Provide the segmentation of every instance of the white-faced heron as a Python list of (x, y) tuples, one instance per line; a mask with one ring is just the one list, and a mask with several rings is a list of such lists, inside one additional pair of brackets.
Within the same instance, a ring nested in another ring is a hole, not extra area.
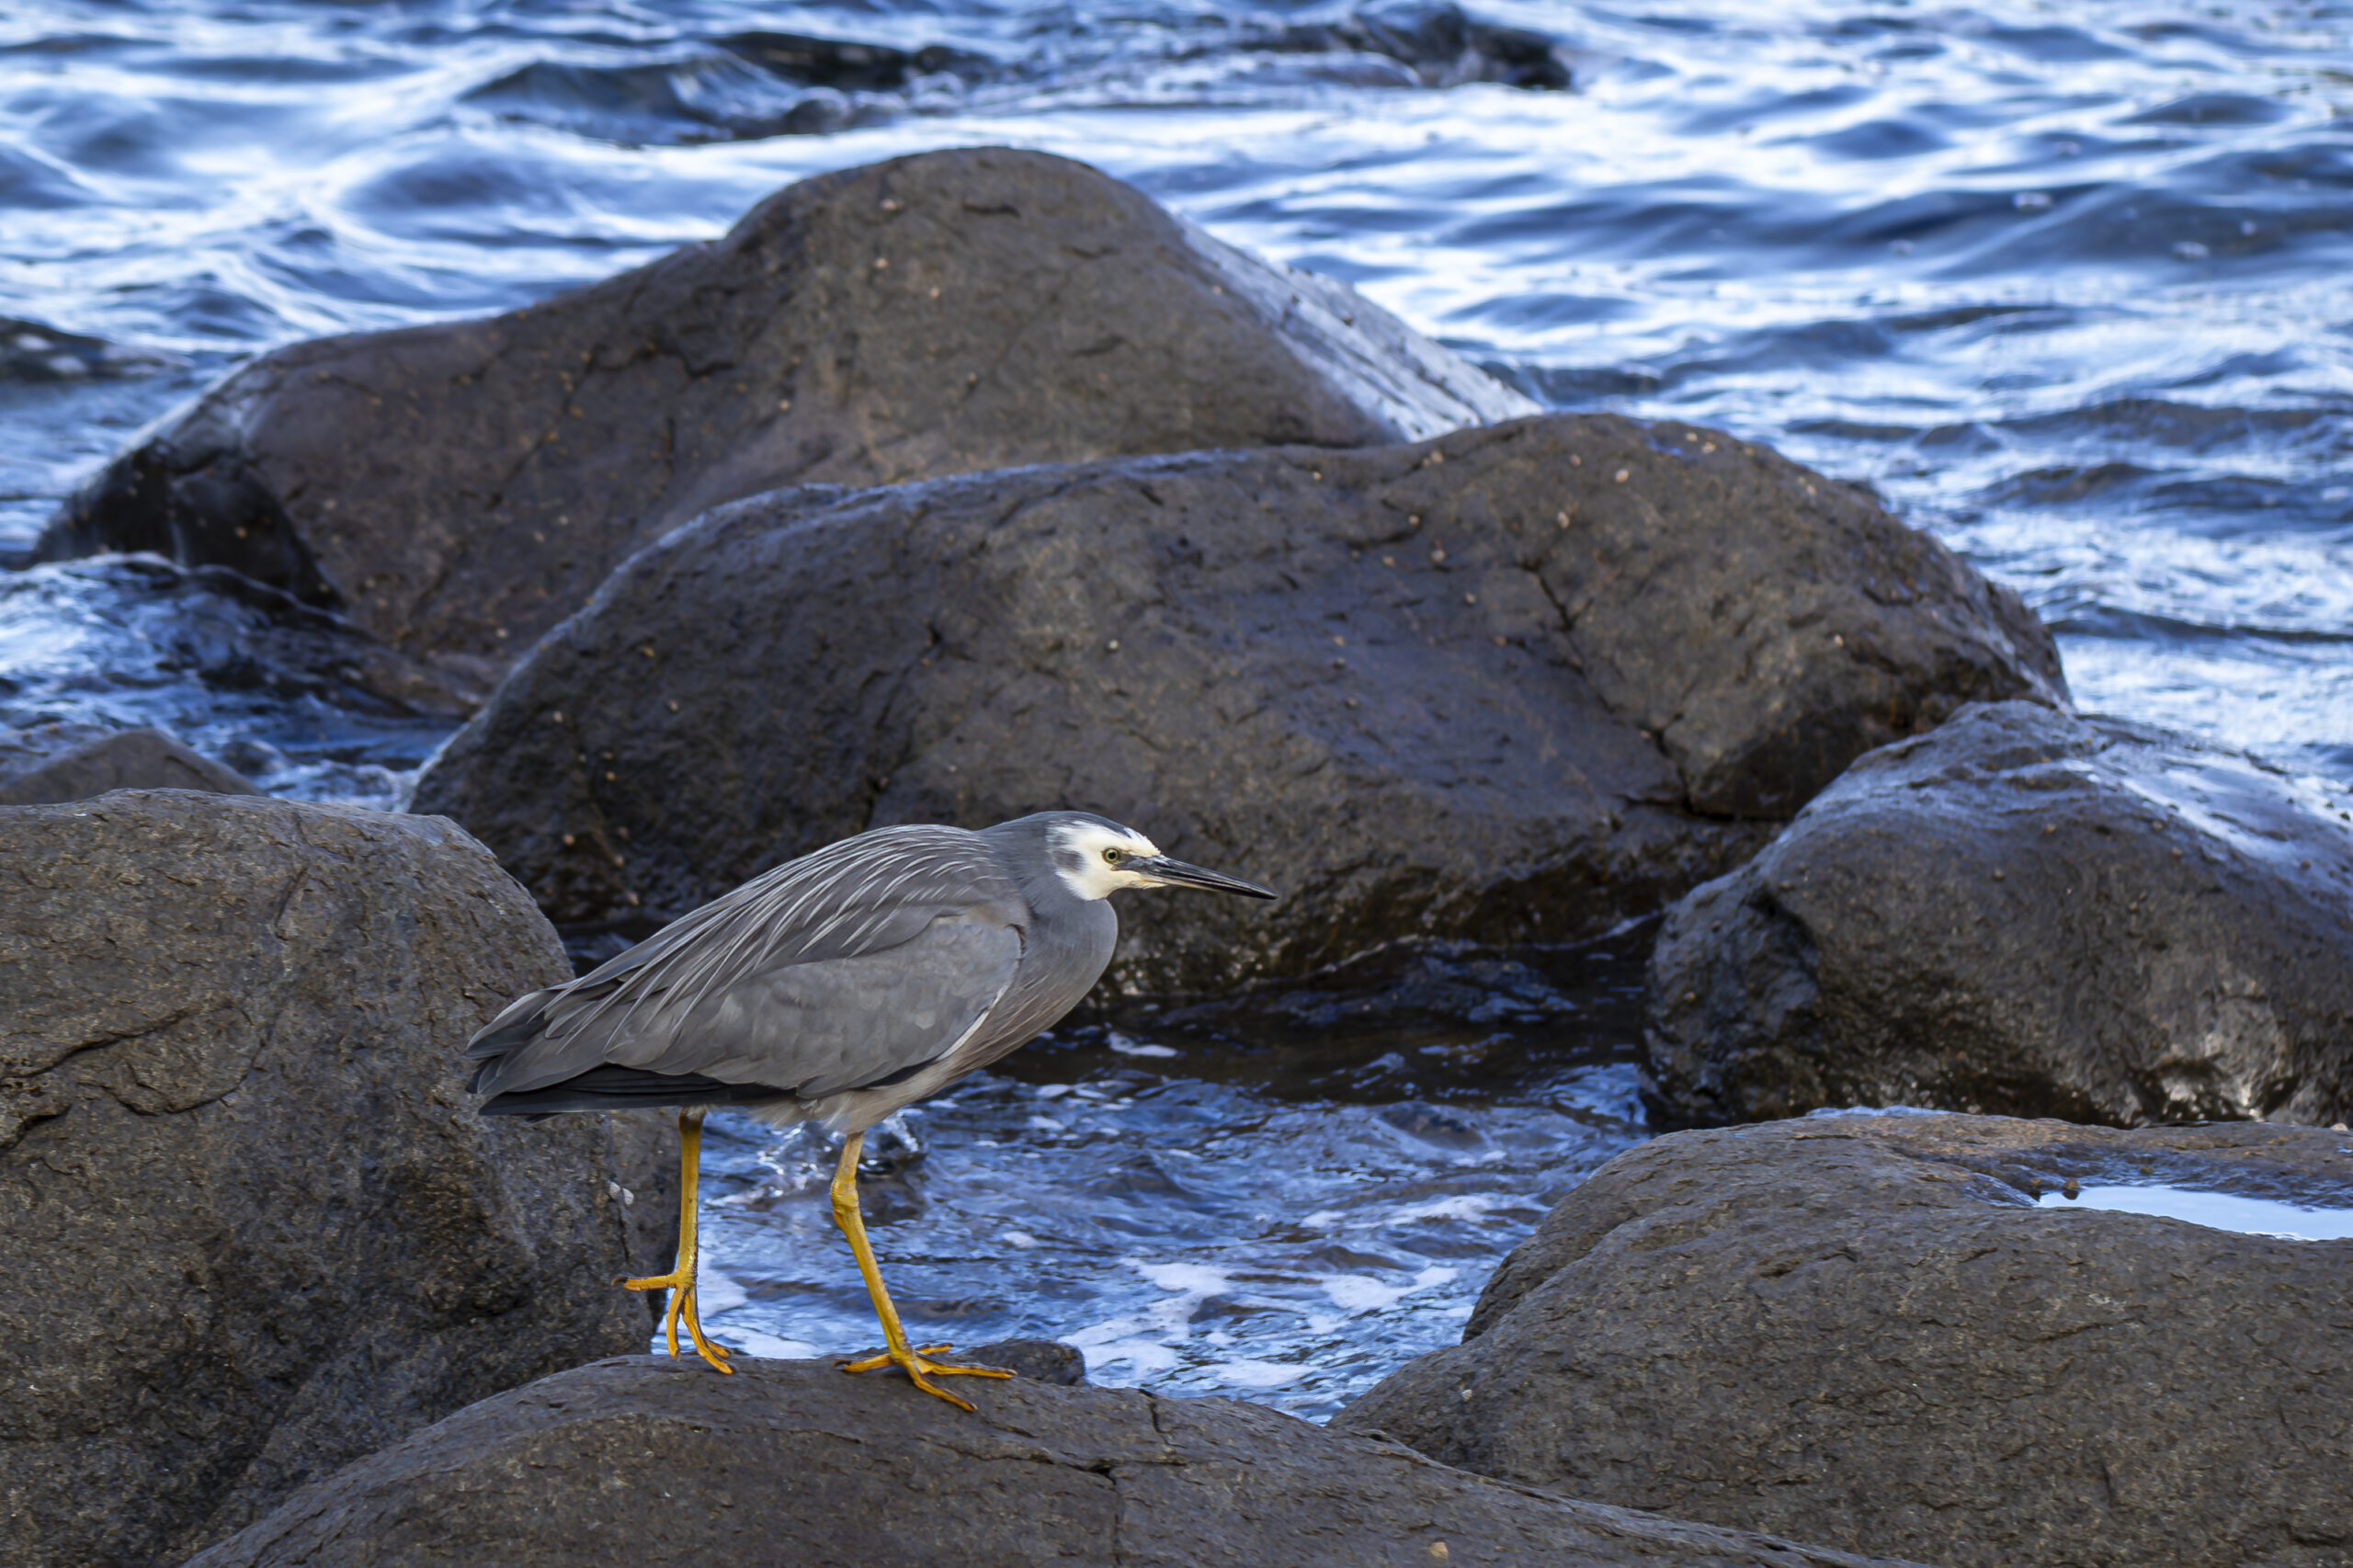
[(1182, 885), (1273, 899), (1270, 890), (1164, 857), (1143, 835), (1090, 813), (1055, 811), (976, 831), (907, 825), (867, 832), (779, 867), (690, 914), (582, 978), (516, 999), (469, 1044), (483, 1114), (540, 1114), (679, 1106), (683, 1184), (677, 1259), (671, 1274), (621, 1281), (629, 1290), (670, 1290), (666, 1330), (673, 1357), (681, 1319), (702, 1358), (722, 1372), (728, 1352), (705, 1337), (695, 1303), (698, 1150), (705, 1107), (733, 1105), (774, 1126), (812, 1119), (846, 1137), (831, 1189), (833, 1215), (851, 1246), (889, 1346), (882, 1355), (843, 1364), (852, 1372), (897, 1364), (925, 1391), (971, 1409), (927, 1381), (927, 1374), (1008, 1374), (929, 1360), (949, 1346), (910, 1346), (865, 1235), (855, 1181), (865, 1130), (1016, 1049), (1061, 1018), (1094, 986), (1113, 954), (1118, 926), (1107, 897), (1120, 889)]

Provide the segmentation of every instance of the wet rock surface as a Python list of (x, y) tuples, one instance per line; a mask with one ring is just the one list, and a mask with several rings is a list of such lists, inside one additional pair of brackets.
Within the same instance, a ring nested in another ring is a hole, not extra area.
[(2075, 1180), (2180, 1184), (2301, 1204), (2353, 1207), (2344, 1132), (2240, 1125), (2134, 1131), (1961, 1116), (1848, 1114), (1662, 1138), (1617, 1158), (1562, 1203), (1492, 1278), (1461, 1345), (1412, 1362), (1340, 1415), (1336, 1430), (1379, 1430), (1445, 1463), (1599, 1501), (1958, 1566), (2062, 1562), (2116, 1568), (2342, 1562), (2353, 1513), (2353, 1242), (2292, 1242), (2130, 1213), (2037, 1210), (2029, 1194)]
[(1077, 1346), (1055, 1340), (1030, 1338), (980, 1345), (957, 1352), (958, 1357), (969, 1364), (987, 1366), (1009, 1370), (1020, 1377), (1063, 1387), (1082, 1386), (1086, 1381), (1084, 1352)]
[(566, 924), (686, 911), (769, 866), (867, 827), (907, 820), (983, 824), (1036, 809), (1079, 803), (1137, 825), (1169, 853), (1261, 881), (1285, 895), (1267, 914), (1182, 893), (1127, 900), (1114, 987), (1156, 994), (1216, 991), (1257, 974), (1297, 975), (1406, 936), (1515, 943), (1575, 940), (1651, 910), (1741, 859), (1855, 756), (1976, 698), (2063, 693), (2049, 637), (2018, 601), (1856, 493), (1714, 432), (1599, 416), (1539, 418), (1396, 448), (1195, 454), (986, 475), (858, 493), (790, 490), (720, 509), (635, 559), (520, 668), (420, 779), (414, 807), (463, 822)]
[(1286, 53), (1354, 52), (1394, 61), (1412, 73), (1408, 80), (1426, 86), (1442, 86), (1483, 80), (1531, 90), (1566, 90), (1572, 85), (1572, 66), (1549, 36), (1528, 29), (1497, 26), (1472, 19), (1453, 5), (1410, 3), (1364, 6), (1336, 22), (1288, 25), (1261, 45)]
[(608, 1283), (626, 1265), (610, 1132), (590, 1117), (513, 1129), (472, 1115), (458, 1048), (510, 995), (565, 972), (554, 935), (485, 852), (445, 823), (254, 798), (164, 791), (0, 811), (0, 1233), (12, 1265), (0, 1280), (0, 1484), (12, 1523), (0, 1559), (14, 1568), (109, 1568), (174, 1560), (266, 1513), (295, 1487), (473, 1401), (564, 1366), (644, 1344), (644, 1310)]
[(233, 769), (204, 756), (158, 731), (143, 729), (118, 733), (73, 748), (25, 772), (0, 778), (0, 807), (85, 800), (116, 790), (179, 789), (222, 794), (256, 794), (260, 791)]
[(1858, 1564), (1856, 1557), (1514, 1489), (1432, 1464), (1390, 1444), (1331, 1436), (1298, 1419), (1244, 1403), (1008, 1381), (957, 1380), (974, 1415), (918, 1394), (895, 1376), (847, 1377), (825, 1362), (750, 1360), (733, 1378), (644, 1357), (585, 1366), (474, 1406), (303, 1493), (278, 1514), (199, 1557), (189, 1568), (257, 1568), (278, 1564), (571, 1564), (601, 1559), (620, 1541), (650, 1561), (745, 1565), (773, 1562), (783, 1541), (798, 1561), (879, 1568), (1040, 1563), (1165, 1565), (1517, 1563), (1772, 1565)]
[(223, 566), (348, 617), (396, 647), (438, 657), (505, 660), (581, 604), (626, 555), (712, 505), (793, 482), (865, 484), (1100, 455), (1288, 442), (1348, 446), (1408, 438), (1532, 411), (1535, 405), (1339, 285), (1259, 263), (1171, 217), (1133, 189), (1068, 159), (999, 149), (926, 153), (801, 182), (764, 202), (722, 239), (500, 318), (317, 340), (273, 353), (237, 371), (171, 427), (104, 470), (49, 525), (38, 551), (47, 561), (115, 549)]
[(2167, 733), (2011, 702), (1967, 710), (1937, 731), (1863, 757), (1748, 866), (1693, 892), (1667, 917), (1653, 960), (1646, 1053), (1655, 1103), (1671, 1119), (1712, 1122), (1761, 1119), (1846, 1104), (1904, 1104), (2121, 1124), (2245, 1118), (2328, 1125), (2353, 1117), (2353, 830), (2341, 818), (2347, 798), (2233, 752)]

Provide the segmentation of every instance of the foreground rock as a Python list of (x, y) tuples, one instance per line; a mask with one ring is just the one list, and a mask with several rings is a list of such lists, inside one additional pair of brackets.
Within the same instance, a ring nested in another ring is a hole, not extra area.
[(865, 484), (1100, 455), (1291, 442), (1342, 446), (1405, 439), (1533, 411), (1533, 404), (1338, 285), (1271, 267), (1215, 242), (1091, 167), (1047, 155), (998, 149), (924, 154), (799, 183), (757, 208), (722, 239), (525, 310), (489, 320), (319, 340), (273, 353), (239, 370), (175, 426), (111, 465), (53, 519), (40, 546), (43, 560), (118, 549), (222, 564), (347, 615), (400, 648), (453, 658), (506, 659), (577, 607), (630, 552), (714, 504), (794, 482)]
[(979, 1409), (970, 1415), (917, 1393), (895, 1376), (851, 1379), (823, 1362), (748, 1361), (732, 1378), (647, 1357), (586, 1366), (480, 1404), (302, 1493), (278, 1513), (201, 1556), (189, 1568), (277, 1568), (301, 1564), (561, 1568), (653, 1550), (661, 1561), (748, 1568), (784, 1561), (876, 1568), (980, 1568), (1052, 1562), (1074, 1568), (1202, 1568), (1240, 1562), (1339, 1568), (1546, 1562), (1675, 1568), (1859, 1564), (1853, 1557), (1520, 1491), (1430, 1464), (1390, 1445), (1335, 1437), (1274, 1411), (1221, 1399), (1162, 1399), (1139, 1392), (1058, 1387), (1020, 1379), (958, 1387)]
[(2063, 695), (2049, 636), (2017, 600), (1859, 495), (1728, 436), (1608, 417), (1549, 417), (1372, 450), (1205, 453), (1010, 472), (858, 493), (789, 490), (718, 510), (630, 562), (583, 613), (546, 641), (424, 775), (414, 809), (449, 814), (484, 840), (563, 923), (687, 909), (778, 861), (872, 825), (906, 821), (987, 822), (1066, 803), (1116, 815), (1176, 854), (1264, 881), (1286, 894), (1270, 915), (1184, 895), (1129, 901), (1114, 984), (1157, 993), (1218, 990), (1256, 972), (1296, 974), (1403, 936), (1558, 942), (1608, 928), (1735, 864), (1855, 756), (1980, 697)]
[(1336, 1430), (1380, 1430), (1445, 1463), (1602, 1501), (1967, 1568), (2059, 1562), (2101, 1568), (2335, 1565), (2353, 1529), (2353, 1241), (2296, 1243), (2119, 1212), (2038, 1210), (2027, 1194), (2066, 1183), (2180, 1184), (2298, 1203), (2353, 1207), (2353, 1176), (2339, 1132), (2238, 1126), (2134, 1132), (1978, 1118), (1852, 1115), (1663, 1138), (1613, 1160), (1556, 1209), (1491, 1280), (1460, 1346), (1427, 1356), (1379, 1385), (1333, 1423)]
[(0, 780), (0, 807), (81, 801), (116, 790), (178, 789), (222, 794), (257, 794), (255, 786), (230, 768), (194, 751), (157, 730), (142, 729), (121, 732), (76, 746), (32, 769)]
[(2119, 1123), (2249, 1118), (2326, 1125), (2353, 1118), (2353, 832), (2336, 814), (2348, 804), (2244, 756), (2161, 732), (2013, 703), (1969, 710), (1936, 732), (1864, 757), (1751, 864), (1691, 893), (1669, 916), (1654, 954), (1648, 1057), (1656, 1104), (1678, 1119), (1733, 1121), (1776, 1118), (1826, 1105), (1904, 1104)]
[(10, 1266), (0, 1273), (0, 1494), (8, 1499), (10, 1568), (108, 1568), (172, 1560), (246, 1523), (301, 1484), (479, 1398), (583, 1358), (643, 1345), (646, 1319), (639, 1300), (610, 1289), (626, 1264), (608, 1131), (592, 1118), (517, 1128), (476, 1119), (462, 1091), (461, 1042), (510, 995), (566, 972), (554, 936), (486, 853), (443, 822), (171, 790), (0, 812), (0, 1233)]

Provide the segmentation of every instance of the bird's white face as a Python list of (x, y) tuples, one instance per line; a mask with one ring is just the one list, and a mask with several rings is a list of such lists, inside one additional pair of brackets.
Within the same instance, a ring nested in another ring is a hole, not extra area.
[(1160, 881), (1129, 866), (1134, 860), (1159, 857), (1160, 852), (1151, 841), (1132, 830), (1082, 823), (1060, 824), (1053, 828), (1056, 872), (1079, 898), (1097, 901), (1119, 890), (1163, 885)]

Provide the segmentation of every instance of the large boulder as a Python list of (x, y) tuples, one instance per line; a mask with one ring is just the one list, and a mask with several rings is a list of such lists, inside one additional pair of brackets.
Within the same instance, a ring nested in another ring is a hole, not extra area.
[(188, 1568), (280, 1568), (332, 1562), (338, 1568), (563, 1568), (653, 1551), (660, 1561), (742, 1568), (786, 1562), (874, 1568), (995, 1568), (1052, 1562), (1081, 1568), (1218, 1568), (1253, 1562), (1292, 1568), (1429, 1568), (1433, 1563), (1641, 1565), (1644, 1568), (1861, 1568), (1861, 1559), (1510, 1488), (1429, 1463), (1392, 1445), (1336, 1436), (1269, 1409), (1222, 1399), (1182, 1399), (1033, 1381), (957, 1380), (974, 1414), (917, 1393), (895, 1375), (849, 1378), (824, 1362), (740, 1361), (733, 1378), (650, 1357), (582, 1367), (475, 1406), (303, 1492), (277, 1514), (198, 1558)]
[(723, 238), (502, 317), (318, 340), (277, 351), (239, 370), (160, 434), (118, 460), (63, 507), (40, 540), (43, 560), (116, 549), (220, 564), (334, 608), (396, 646), (451, 662), (502, 661), (576, 608), (626, 555), (712, 505), (790, 483), (873, 483), (1102, 455), (1290, 442), (1346, 446), (1404, 439), (1533, 411), (1535, 405), (1339, 285), (1258, 262), (1168, 215), (1140, 193), (1083, 165), (1044, 154), (995, 149), (927, 153), (797, 183), (757, 207)]
[(2327, 1125), (2353, 1117), (2353, 832), (2342, 819), (2347, 799), (2233, 752), (2145, 728), (2009, 702), (1965, 710), (1936, 732), (1864, 756), (1750, 864), (1686, 897), (1665, 921), (1653, 958), (1647, 1052), (1654, 1104), (1672, 1119), (1714, 1122), (1772, 1119), (1828, 1105), (1901, 1104), (2120, 1124), (2248, 1118)]
[(0, 1286), (0, 1489), (11, 1524), (0, 1552), (8, 1568), (147, 1568), (239, 1528), (304, 1483), (486, 1395), (588, 1358), (643, 1346), (645, 1310), (610, 1283), (626, 1267), (619, 1183), (631, 1181), (597, 1118), (564, 1118), (539, 1127), (478, 1119), (463, 1089), (462, 1042), (509, 997), (567, 972), (554, 934), (483, 848), (445, 822), (176, 790), (0, 811), (0, 1233), (8, 1260)]
[(1333, 1422), (1336, 1430), (1380, 1430), (1445, 1463), (1600, 1501), (1966, 1568), (2061, 1562), (2088, 1568), (2329, 1568), (2343, 1562), (2353, 1522), (2353, 1241), (2289, 1241), (2133, 1213), (2067, 1208), (2065, 1199), (2094, 1184), (2205, 1187), (2305, 1206), (2353, 1207), (2353, 1171), (2342, 1132), (2238, 1125), (2133, 1131), (1953, 1116), (1847, 1115), (1665, 1137), (1616, 1158), (1560, 1205), (1491, 1280), (1460, 1346), (1426, 1356), (1375, 1387)]
[(777, 862), (872, 825), (917, 820), (981, 824), (1047, 806), (1094, 808), (1141, 828), (1170, 853), (1261, 880), (1285, 894), (1275, 909), (1178, 894), (1127, 901), (1115, 985), (1159, 994), (1218, 990), (1256, 972), (1297, 974), (1404, 936), (1557, 942), (1608, 929), (1736, 863), (1857, 755), (1982, 697), (2063, 698), (2051, 640), (2018, 600), (1859, 494), (1732, 437), (1688, 426), (1556, 415), (1385, 449), (1219, 452), (1029, 470), (857, 492), (790, 490), (722, 507), (637, 557), (529, 658), (425, 772), (415, 805), (463, 822), (566, 924), (686, 910)]

